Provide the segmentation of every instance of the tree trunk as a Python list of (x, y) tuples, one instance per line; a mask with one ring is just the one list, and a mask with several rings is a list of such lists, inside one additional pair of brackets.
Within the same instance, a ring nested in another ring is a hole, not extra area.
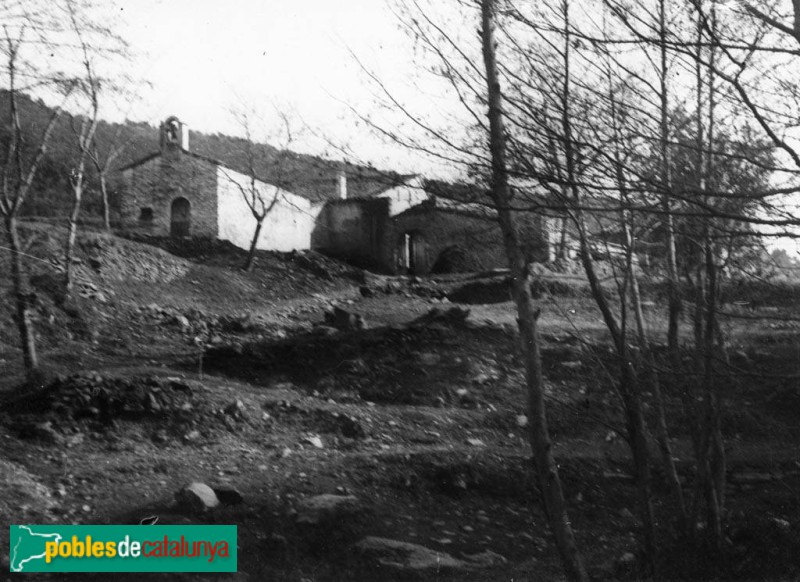
[(679, 515), (679, 528), (681, 532), (685, 531), (688, 519), (685, 500), (669, 440), (669, 433), (666, 419), (665, 406), (655, 359), (652, 351), (644, 322), (638, 279), (634, 273), (631, 282), (631, 289), (634, 313), (640, 341), (640, 347), (643, 353), (650, 386), (653, 394), (656, 413), (656, 435), (666, 477), (674, 496)]
[[(610, 334), (620, 367), (619, 388), (626, 420), (627, 437), (633, 459), (638, 493), (638, 501), (643, 535), (642, 543), (648, 570), (654, 571), (657, 562), (653, 507), (651, 497), (650, 459), (647, 444), (647, 430), (642, 410), (640, 388), (637, 376), (631, 364), (626, 335), (626, 296), (627, 280), (620, 295), (621, 307), (620, 322), (613, 312), (608, 299), (596, 272), (589, 242), (589, 236), (582, 206), (582, 192), (577, 180), (576, 161), (578, 151), (572, 139), (572, 126), (570, 114), (570, 35), (568, 2), (564, 0), (562, 7), (564, 18), (564, 81), (560, 98), (562, 103), (561, 120), (567, 183), (571, 191), (571, 212), (579, 239), (581, 261), (594, 299)], [(615, 156), (618, 185), (624, 200), (624, 178), (618, 153), (615, 149)], [(632, 274), (632, 255), (628, 255), (626, 278)]]
[(655, 534), (655, 523), (654, 510), (652, 502), (651, 481), (650, 456), (647, 444), (647, 431), (641, 405), (640, 389), (637, 376), (628, 360), (622, 362), (621, 383), (621, 393), (625, 405), (626, 417), (626, 425), (636, 473), (639, 507), (642, 523), (642, 544), (645, 553), (647, 570), (654, 572), (657, 562), (657, 544)]
[(257, 223), (245, 263), (243, 267), (243, 271), (249, 272), (252, 268), (254, 264), (257, 247), (265, 216), (256, 217)]
[(713, 243), (707, 233), (706, 237), (706, 271), (708, 279), (708, 287), (706, 295), (704, 351), (704, 391), (706, 411), (704, 431), (707, 435), (705, 441), (709, 457), (709, 469), (707, 491), (709, 526), (713, 547), (719, 549), (722, 544), (722, 510), (724, 502), (726, 481), (725, 474), (725, 458), (720, 425), (719, 397), (714, 364), (715, 354), (717, 283), (716, 265), (714, 261)]
[(11, 282), (16, 305), (15, 322), (18, 328), (26, 373), (29, 379), (33, 379), (38, 374), (39, 368), (33, 325), (30, 312), (32, 298), (23, 269), (20, 240), (15, 216), (8, 216), (5, 220), (7, 239), (11, 255)]
[(679, 347), (679, 327), (682, 308), (676, 246), (674, 220), (671, 205), (671, 189), (669, 147), (669, 118), (668, 85), (667, 81), (668, 69), (666, 42), (666, 27), (665, 0), (659, 0), (660, 83), (659, 90), (659, 107), (660, 111), (659, 136), (660, 179), (662, 191), (662, 204), (666, 234), (668, 307), (668, 319), (667, 342), (673, 374), (678, 374), (681, 363)]
[(578, 221), (577, 228), (579, 238), (581, 258), (592, 295), (602, 315), (611, 336), (620, 366), (619, 392), (622, 399), (626, 422), (628, 444), (632, 454), (639, 498), (638, 502), (643, 534), (642, 545), (645, 552), (648, 568), (654, 569), (657, 562), (656, 558), (657, 548), (654, 525), (655, 521), (651, 495), (650, 455), (647, 446), (647, 430), (642, 409), (639, 380), (632, 367), (623, 331), (616, 319), (596, 273), (587, 236), (580, 203), (576, 192), (574, 213)]
[(111, 231), (110, 214), (110, 210), (107, 187), (107, 182), (105, 174), (102, 171), (99, 176), (103, 217), (103, 224), (106, 231)]
[(482, 25), (481, 36), (489, 105), (490, 145), (492, 164), (492, 196), (498, 211), (498, 216), (514, 284), (513, 288), (526, 372), (531, 445), (544, 508), (556, 541), (567, 578), (577, 582), (588, 582), (589, 578), (578, 550), (566, 509), (566, 504), (556, 464), (553, 455), (546, 417), (541, 360), (537, 322), (539, 311), (534, 305), (526, 261), (520, 245), (514, 219), (509, 208), (510, 194), (505, 156), (505, 137), (502, 96), (496, 59), (495, 20), (495, 0), (481, 0)]
[(74, 281), (73, 282), (72, 270), (74, 250), (77, 234), (77, 224), (80, 213), (83, 189), (82, 178), (79, 177), (73, 187), (73, 204), (71, 212), (68, 218), (68, 232), (65, 253), (64, 292), (64, 301), (71, 300)]

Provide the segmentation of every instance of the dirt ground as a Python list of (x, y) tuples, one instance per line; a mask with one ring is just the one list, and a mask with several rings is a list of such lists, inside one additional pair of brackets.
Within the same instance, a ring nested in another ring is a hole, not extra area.
[[(389, 580), (412, 576), (427, 580), (562, 580), (558, 558), (537, 497), (527, 441), (524, 382), (517, 351), (513, 305), (505, 299), (502, 274), (411, 280), (370, 275), (312, 253), (261, 254), (252, 274), (239, 271), (243, 253), (225, 245), (134, 241), (95, 232), (81, 235), (77, 302), (64, 307), (57, 300), (61, 231), (31, 224), (25, 232), (37, 304), (36, 323), (45, 375), (39, 386), (24, 386), (10, 309), (0, 309), (0, 390), (0, 527), (15, 523), (136, 523), (156, 515), (159, 524), (202, 523), (235, 524), (239, 526), (239, 573), (207, 578), (251, 581)], [(703, 553), (665, 543), (661, 562), (664, 579), (794, 580), (800, 573), (800, 417), (798, 312), (786, 306), (760, 305), (757, 311), (740, 309), (728, 323), (734, 373), (723, 379), (729, 468), (729, 547), (725, 556), (708, 563)], [(637, 579), (634, 491), (626, 445), (614, 429), (621, 425), (601, 319), (575, 280), (564, 277), (556, 292), (543, 294), (542, 331), (551, 428), (579, 543), (597, 579)], [(461, 566), (412, 572), (376, 565), (353, 548), (367, 535), (414, 543), (458, 560)], [(220, 507), (198, 515), (175, 505), (175, 492), (195, 480), (229, 493)], [(310, 524), (301, 519), (305, 500), (321, 494), (356, 497), (355, 508)], [(679, 467), (688, 471), (691, 456), (678, 388), (667, 391)], [(665, 484), (657, 481), (657, 515), (663, 540), (673, 523)], [(335, 306), (357, 315), (336, 328), (324, 313)], [(664, 317), (655, 297), (646, 313), (654, 329)], [(152, 575), (153, 579), (200, 580), (204, 575)], [(7, 539), (2, 550), (4, 577), (8, 571)], [(104, 580), (103, 575), (62, 578)], [(8, 300), (7, 279), (0, 286)]]

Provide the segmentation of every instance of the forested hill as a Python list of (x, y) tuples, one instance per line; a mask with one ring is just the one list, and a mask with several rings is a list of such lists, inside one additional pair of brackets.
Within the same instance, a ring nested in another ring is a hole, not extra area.
[[(254, 153), (256, 174), (261, 178), (280, 185), (291, 191), (317, 201), (336, 195), (339, 172), (343, 164), (339, 161), (278, 149), (265, 144), (256, 144), (250, 147), (244, 139), (220, 134), (209, 134), (190, 129), (189, 150), (220, 161), (233, 169), (247, 173), (249, 150)], [(24, 214), (34, 216), (49, 216), (62, 214), (70, 204), (68, 177), (77, 157), (77, 134), (80, 129), (81, 118), (64, 115), (59, 118), (50, 141), (46, 159), (35, 182), (32, 195), (24, 207)], [(114, 148), (123, 148), (113, 165), (117, 169), (157, 151), (159, 143), (158, 127), (147, 123), (126, 121), (123, 125), (101, 121), (97, 127), (96, 142), (102, 159)], [(19, 94), (18, 99), (26, 155), (32, 155), (53, 110), (41, 101)], [(347, 163), (348, 195), (353, 197), (364, 196), (397, 182), (401, 177), (392, 171), (381, 171), (371, 167)], [(8, 93), (0, 90), (0, 141), (3, 145), (3, 159), (10, 134), (7, 121), (9, 104)], [(89, 168), (89, 186), (87, 190), (85, 209), (87, 213), (99, 212), (99, 199), (95, 188), (96, 176), (93, 168)], [(111, 172), (112, 186), (115, 172)]]

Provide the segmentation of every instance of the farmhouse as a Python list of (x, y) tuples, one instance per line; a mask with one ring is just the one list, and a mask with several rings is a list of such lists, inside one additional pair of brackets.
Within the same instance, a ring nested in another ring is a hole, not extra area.
[[(328, 201), (319, 214), (312, 240), (313, 247), (327, 254), (386, 272), (416, 274), (483, 270), (506, 266), (503, 241), (494, 210), (487, 202), (487, 197), (474, 188), (425, 180), (418, 176), (406, 176), (396, 183), (361, 197)], [(526, 250), (532, 260), (543, 262), (549, 260), (547, 220), (543, 216), (520, 212), (518, 216)]]
[[(243, 194), (254, 185), (268, 204), (275, 202), (266, 218), (257, 243), (258, 249), (284, 251), (313, 249), (381, 272), (419, 274), (490, 269), (505, 266), (503, 243), (494, 211), (474, 188), (430, 181), (419, 176), (384, 173), (354, 165), (315, 160), (319, 164), (312, 172), (306, 159), (278, 177), (268, 164), (258, 169), (263, 173), (252, 183), (248, 170), (190, 150), (188, 129), (177, 117), (170, 117), (160, 125), (160, 150), (122, 167), (121, 224), (127, 230), (141, 231), (156, 236), (215, 238), (248, 249), (256, 224)], [(527, 212), (520, 216), (526, 246), (532, 259), (546, 262), (549, 252), (548, 229), (544, 218)]]

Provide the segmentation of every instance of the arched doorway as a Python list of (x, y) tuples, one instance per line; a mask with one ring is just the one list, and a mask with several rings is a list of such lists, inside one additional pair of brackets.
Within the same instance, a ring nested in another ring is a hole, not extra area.
[(171, 211), (171, 235), (174, 237), (186, 237), (190, 235), (191, 218), (190, 207), (190, 202), (185, 198), (181, 197), (176, 199), (172, 202)]
[(401, 270), (411, 275), (424, 273), (427, 267), (426, 261), (425, 242), (422, 234), (416, 231), (411, 231), (402, 234), (398, 242), (398, 256)]

